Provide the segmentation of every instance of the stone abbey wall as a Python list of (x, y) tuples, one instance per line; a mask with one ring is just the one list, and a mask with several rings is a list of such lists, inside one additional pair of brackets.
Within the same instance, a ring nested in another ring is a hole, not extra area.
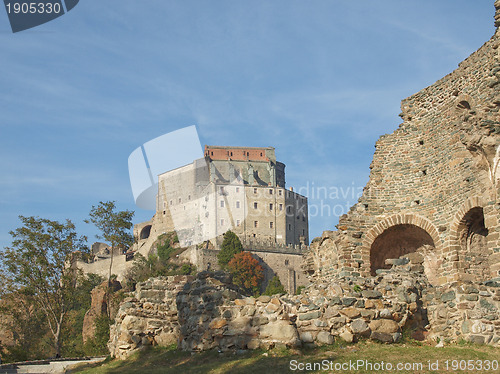
[[(257, 259), (264, 270), (264, 277), (261, 291), (264, 291), (269, 281), (276, 275), (278, 276), (287, 293), (295, 294), (297, 288), (306, 286), (310, 283), (306, 275), (302, 271), (302, 251), (299, 249), (293, 250), (287, 247), (266, 249), (253, 249), (245, 249)], [(180, 255), (180, 260), (186, 260), (193, 264), (196, 264), (197, 270), (201, 271), (208, 270), (220, 270), (218, 263), (217, 255), (219, 251), (214, 249), (200, 248), (196, 246), (192, 246), (185, 251)]]
[[(402, 123), (394, 133), (382, 136), (377, 142), (369, 180), (362, 196), (347, 215), (341, 217), (336, 232), (325, 232), (322, 237), (313, 240), (307, 262), (307, 270), (316, 278), (335, 276), (372, 276), (377, 269), (386, 267), (384, 260), (419, 250), (426, 253), (427, 265), (437, 276), (433, 284), (444, 284), (458, 280), (483, 281), (500, 275), (500, 226), (499, 219), (500, 167), (500, 32), (498, 28), (494, 36), (460, 65), (457, 70), (402, 102)], [(497, 0), (497, 18), (500, 6)]]

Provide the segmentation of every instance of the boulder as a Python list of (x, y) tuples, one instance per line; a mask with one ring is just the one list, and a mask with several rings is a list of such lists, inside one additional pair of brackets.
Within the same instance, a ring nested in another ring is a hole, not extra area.
[[(91, 291), (91, 304), (90, 308), (86, 313), (84, 317), (82, 332), (83, 341), (84, 343), (88, 340), (94, 337), (96, 328), (95, 323), (100, 316), (107, 315), (108, 311), (108, 306), (106, 298), (106, 292), (108, 288), (108, 281), (105, 281)], [(110, 286), (111, 292), (115, 292), (121, 289), (121, 283), (113, 279)], [(116, 309), (111, 307), (111, 311), (112, 316), (116, 313)]]
[(398, 323), (392, 320), (384, 319), (380, 319), (371, 321), (369, 325), (371, 331), (370, 338), (376, 340), (387, 343), (395, 342), (401, 337), (400, 330)]
[(337, 317), (330, 319), (329, 323), (331, 328), (335, 330), (337, 330), (341, 328), (346, 324), (347, 320), (345, 316), (340, 316), (338, 317)]
[(390, 310), (388, 309), (384, 309), (380, 311), (380, 318), (387, 319), (392, 319), (392, 314)]
[(343, 332), (339, 334), (340, 339), (341, 338), (348, 343), (352, 343), (354, 339), (354, 335), (350, 332), (346, 330), (343, 331)]
[(361, 311), (356, 308), (355, 308), (349, 307), (351, 308), (346, 308), (339, 310), (340, 313), (351, 319), (354, 319), (360, 317), (361, 313), (359, 312)]
[(333, 344), (334, 340), (334, 337), (328, 332), (324, 331), (320, 331), (317, 336), (316, 339), (318, 343), (323, 344)]
[(383, 304), (382, 300), (378, 299), (369, 299), (365, 301), (365, 308), (368, 309), (381, 309), (383, 308)]
[(165, 332), (161, 332), (161, 333), (155, 336), (154, 339), (156, 343), (160, 346), (162, 346), (166, 347), (177, 343), (178, 338), (178, 334), (174, 332), (170, 333)]
[(372, 320), (369, 325), (369, 327), (373, 332), (388, 333), (394, 333), (399, 331), (400, 329), (398, 323), (392, 320), (384, 319), (381, 319), (377, 320)]
[(341, 299), (343, 305), (348, 306), (352, 306), (357, 300), (356, 298), (352, 297), (345, 297)]
[(228, 323), (228, 328), (224, 334), (225, 335), (241, 335), (246, 333), (250, 331), (251, 325), (250, 323), (252, 318), (244, 316), (236, 318)]
[(362, 292), (362, 296), (369, 299), (378, 299), (382, 297), (382, 293), (380, 291), (372, 290), (365, 290), (363, 291)]
[(210, 322), (209, 327), (213, 329), (219, 329), (227, 325), (227, 320), (223, 319), (215, 319)]
[(328, 319), (339, 316), (339, 312), (338, 309), (332, 307), (328, 307), (323, 314), (323, 317), (326, 319)]
[(456, 297), (456, 295), (454, 291), (453, 290), (445, 293), (441, 296), (441, 301), (444, 302), (451, 301), (455, 299)]
[(364, 336), (369, 336), (371, 331), (367, 323), (362, 319), (357, 319), (352, 322), (350, 326), (353, 333), (357, 335)]
[(297, 331), (295, 327), (284, 320), (279, 320), (263, 325), (260, 329), (260, 336), (264, 338), (268, 338), (272, 340), (279, 341), (286, 343), (295, 342), (299, 337)]
[(253, 350), (258, 349), (260, 345), (260, 340), (258, 339), (250, 339), (252, 340), (248, 341), (247, 346), (248, 349)]
[(269, 322), (269, 318), (265, 316), (257, 315), (252, 320), (252, 325), (255, 326), (263, 325), (268, 323)]
[(147, 323), (145, 319), (144, 318), (131, 315), (126, 315), (122, 321), (121, 326), (122, 330), (128, 330), (143, 331), (146, 327)]
[(321, 314), (319, 310), (314, 311), (305, 313), (300, 313), (298, 316), (299, 320), (304, 321), (319, 318)]
[(263, 303), (268, 303), (271, 299), (271, 297), (266, 295), (262, 295), (257, 298), (257, 301)]
[(303, 332), (302, 332), (298, 335), (300, 335), (300, 340), (305, 343), (312, 343), (314, 340), (314, 338), (311, 332), (307, 331)]

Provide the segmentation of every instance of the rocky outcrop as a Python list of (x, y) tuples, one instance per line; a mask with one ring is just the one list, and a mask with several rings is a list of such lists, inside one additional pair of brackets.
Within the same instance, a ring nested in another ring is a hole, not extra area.
[[(103, 315), (107, 315), (109, 313), (113, 316), (115, 315), (116, 307), (113, 309), (113, 302), (108, 311), (107, 289), (108, 291), (108, 280), (91, 290), (91, 306), (84, 316), (82, 331), (83, 342), (86, 343), (90, 339), (94, 338), (96, 327), (95, 323), (98, 318)], [(111, 285), (111, 294), (121, 289), (121, 283), (115, 280), (112, 280)]]

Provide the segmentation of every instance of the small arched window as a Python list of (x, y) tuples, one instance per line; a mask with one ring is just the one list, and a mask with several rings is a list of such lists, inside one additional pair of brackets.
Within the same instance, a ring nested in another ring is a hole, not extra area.
[(464, 100), (458, 101), (457, 108), (462, 109), (470, 110), (471, 108), (471, 107), (468, 101)]

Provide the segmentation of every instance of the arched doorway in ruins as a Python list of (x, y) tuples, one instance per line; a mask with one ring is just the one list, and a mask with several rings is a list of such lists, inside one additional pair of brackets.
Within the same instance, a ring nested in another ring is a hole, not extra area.
[(489, 259), (490, 254), (487, 243), (488, 238), (488, 230), (485, 226), (483, 207), (474, 207), (465, 214), (459, 224), (457, 230), (459, 247), (458, 252), (460, 271), (468, 275), (466, 278), (473, 281), (480, 282), (491, 278)]
[(385, 264), (385, 260), (390, 259), (398, 258), (403, 255), (413, 252), (421, 251), (427, 252), (431, 251), (435, 246), (434, 240), (424, 229), (412, 224), (400, 224), (388, 228), (373, 241), (370, 250), (371, 275), (375, 275), (376, 269), (388, 269), (392, 266)]
[(140, 232), (140, 236), (139, 239), (142, 240), (149, 238), (152, 226), (153, 225), (145, 225)]

